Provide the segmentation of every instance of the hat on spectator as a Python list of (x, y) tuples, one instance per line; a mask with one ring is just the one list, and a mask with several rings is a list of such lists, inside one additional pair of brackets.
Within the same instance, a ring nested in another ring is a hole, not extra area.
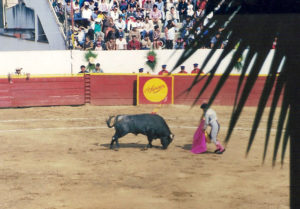
[(197, 67), (199, 65), (196, 63), (194, 63), (194, 67)]
[(89, 2), (85, 1), (84, 4), (85, 5), (89, 5)]
[(95, 22), (100, 23), (101, 21), (101, 19), (100, 18), (96, 18), (95, 21)]
[(143, 72), (144, 68), (140, 68), (139, 71), (141, 74)]
[(185, 69), (185, 66), (181, 66), (181, 69)]
[(167, 65), (162, 65), (162, 68), (166, 68)]

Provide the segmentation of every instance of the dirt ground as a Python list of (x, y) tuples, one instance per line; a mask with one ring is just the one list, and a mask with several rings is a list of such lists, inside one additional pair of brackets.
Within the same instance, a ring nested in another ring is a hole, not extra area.
[[(211, 209), (289, 209), (289, 152), (287, 152), (282, 169), (279, 161), (272, 169), (273, 138), (270, 143), (266, 162), (262, 166), (262, 160), (267, 114), (265, 114), (249, 156), (245, 158), (245, 153), (255, 108), (246, 108), (223, 155), (212, 154), (215, 148), (213, 144), (208, 145), (208, 153), (195, 155), (190, 152), (193, 134), (198, 124), (201, 111), (199, 107), (179, 106), (162, 107), (159, 112), (166, 120), (176, 137), (167, 150), (160, 150), (160, 140), (153, 141), (154, 148), (142, 151), (147, 143), (146, 137), (141, 135), (136, 136), (131, 134), (120, 139), (120, 151), (113, 151), (108, 148), (114, 130), (107, 127), (104, 121), (109, 115), (118, 114), (148, 113), (153, 110), (154, 106), (116, 106), (112, 107), (94, 106), (81, 106), (77, 107), (44, 107), (9, 109), (0, 109), (0, 209), (180, 209), (196, 209), (200, 208)], [(232, 107), (225, 107), (215, 106), (222, 127), (218, 137), (221, 141), (225, 138)], [(275, 135), (275, 124), (271, 136)]]

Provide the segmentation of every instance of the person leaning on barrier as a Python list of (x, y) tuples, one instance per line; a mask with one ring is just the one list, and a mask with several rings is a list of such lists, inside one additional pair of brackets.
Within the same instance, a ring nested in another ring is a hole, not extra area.
[(89, 71), (85, 69), (87, 68), (83, 65), (81, 65), (80, 68), (80, 72), (77, 73), (89, 73)]

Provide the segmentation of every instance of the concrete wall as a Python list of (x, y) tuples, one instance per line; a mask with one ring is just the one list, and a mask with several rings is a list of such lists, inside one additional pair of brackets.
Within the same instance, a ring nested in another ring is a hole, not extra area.
[[(14, 72), (16, 68), (22, 67), (24, 72), (34, 74), (75, 74), (79, 72), (81, 65), (88, 65), (84, 57), (86, 51), (70, 51), (64, 50), (54, 51), (36, 51), (0, 52), (0, 75), (6, 75)], [(145, 71), (143, 72), (149, 72), (152, 74), (157, 74), (160, 70), (162, 64), (166, 64), (169, 71), (176, 63), (183, 51), (184, 50), (157, 50), (157, 67), (153, 72), (145, 64), (147, 60), (146, 57), (148, 51), (144, 50), (134, 51), (125, 50), (127, 51), (103, 51), (95, 52), (98, 56), (95, 61), (100, 63), (105, 73), (137, 73), (139, 68), (144, 67)], [(210, 51), (209, 49), (202, 49), (195, 51), (197, 52), (183, 64), (188, 72), (192, 71), (193, 63), (198, 63), (201, 65)], [(259, 74), (267, 74), (269, 70), (274, 52), (275, 51), (271, 50)], [(217, 51), (204, 70), (204, 72), (208, 72), (212, 67), (223, 50), (217, 50)], [(218, 74), (222, 74), (230, 61), (232, 55), (230, 54), (222, 62), (217, 71)], [(232, 74), (239, 74), (238, 70), (234, 70)], [(179, 72), (179, 68), (174, 71)], [(251, 66), (250, 64), (248, 71), (250, 70)]]

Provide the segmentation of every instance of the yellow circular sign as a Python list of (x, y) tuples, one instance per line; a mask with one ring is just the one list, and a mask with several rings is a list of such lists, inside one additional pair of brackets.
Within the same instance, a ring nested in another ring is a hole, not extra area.
[(168, 87), (166, 83), (161, 79), (157, 78), (153, 78), (151, 79), (150, 79), (144, 84), (143, 89), (143, 93), (147, 100), (151, 101), (152, 102), (159, 102), (165, 99), (168, 93)]

